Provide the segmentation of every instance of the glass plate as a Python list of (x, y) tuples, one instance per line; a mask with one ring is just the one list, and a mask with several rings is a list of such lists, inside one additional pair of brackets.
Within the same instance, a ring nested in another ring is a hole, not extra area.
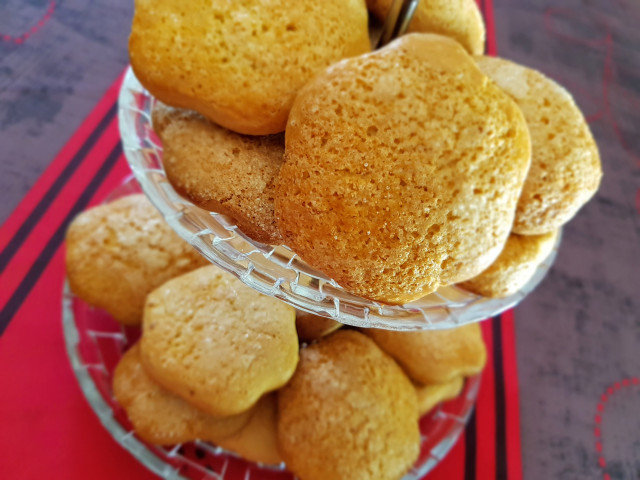
[[(294, 480), (294, 476), (286, 470), (285, 464), (275, 467), (253, 463), (207, 442), (198, 441), (172, 446), (160, 446), (148, 444), (136, 436), (123, 408), (115, 401), (112, 389), (112, 378), (114, 370), (123, 353), (139, 339), (140, 327), (123, 327), (104, 311), (92, 307), (72, 294), (65, 280), (62, 296), (62, 318), (66, 349), (74, 373), (87, 400), (103, 425), (117, 442), (154, 473), (166, 479), (223, 480)], [(480, 384), (481, 374), (466, 380), (463, 390), (457, 398), (439, 405), (420, 419), (421, 447), (419, 458), (412, 469), (402, 480), (419, 480), (441, 460), (455, 443), (467, 423), (476, 400)], [(140, 186), (129, 177), (106, 198), (107, 202), (128, 194), (140, 193)]]
[(553, 250), (549, 256), (539, 267), (532, 279), (517, 293), (503, 299), (492, 299), (479, 296), (454, 286), (445, 287), (416, 301), (400, 306), (391, 306), (350, 294), (330, 278), (310, 267), (286, 246), (270, 246), (253, 241), (242, 233), (230, 218), (199, 208), (178, 194), (167, 180), (162, 164), (162, 147), (152, 129), (150, 113), (154, 100), (138, 81), (130, 67), (125, 76), (119, 97), (119, 125), (125, 155), (134, 174), (144, 192), (174, 230), (213, 263), (234, 274), (247, 285), (264, 294), (278, 298), (298, 309), (334, 319), (342, 323), (365, 328), (382, 328), (400, 330), (449, 328), (491, 317), (517, 304), (533, 290), (546, 274), (555, 259), (561, 236), (559, 235)]
[[(200, 441), (165, 447), (148, 444), (136, 436), (123, 410), (114, 399), (112, 388), (112, 375), (120, 357), (139, 337), (139, 328), (122, 327), (103, 311), (95, 309), (71, 294), (66, 282), (62, 298), (63, 328), (67, 352), (74, 372), (82, 390), (90, 405), (112, 437), (144, 465), (159, 476), (166, 479), (220, 480), (293, 480), (294, 476), (286, 470), (285, 464), (275, 467), (261, 465), (246, 461), (234, 454), (208, 443)], [(462, 393), (455, 399), (440, 405), (420, 419), (421, 447), (419, 459), (403, 480), (418, 480), (434, 467), (448, 452), (463, 430), (475, 403), (480, 383), (480, 374), (467, 380)]]

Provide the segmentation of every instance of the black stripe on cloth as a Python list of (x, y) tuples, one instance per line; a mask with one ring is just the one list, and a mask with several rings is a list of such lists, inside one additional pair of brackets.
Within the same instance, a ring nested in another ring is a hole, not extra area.
[(119, 141), (109, 154), (90, 182), (85, 188), (63, 221), (56, 230), (43, 249), (0, 313), (0, 336), (5, 331), (16, 312), (17, 312), (45, 269), (63, 241), (69, 224), (86, 206), (111, 170), (122, 153), (122, 147)]
[(476, 446), (477, 436), (476, 413), (475, 407), (468, 421), (465, 432), (465, 459), (464, 480), (476, 480), (476, 475), (477, 453)]
[(6, 267), (32, 230), (38, 223), (67, 182), (80, 165), (106, 128), (116, 115), (117, 109), (117, 102), (114, 102), (99, 123), (87, 138), (76, 153), (62, 171), (40, 200), (0, 254), (0, 272), (4, 271)]
[(492, 319), (493, 353), (493, 364), (495, 380), (495, 399), (496, 443), (495, 447), (496, 455), (496, 479), (507, 479), (506, 433), (506, 401), (505, 382), (503, 366), (502, 329), (502, 317), (499, 316)]

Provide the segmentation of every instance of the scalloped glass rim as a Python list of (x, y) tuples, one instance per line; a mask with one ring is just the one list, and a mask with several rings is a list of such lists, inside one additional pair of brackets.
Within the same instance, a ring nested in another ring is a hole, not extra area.
[[(72, 368), (86, 399), (104, 427), (116, 441), (146, 467), (164, 479), (232, 480), (262, 478), (268, 473), (268, 478), (275, 480), (291, 480), (291, 475), (284, 464), (277, 466), (265, 466), (245, 461), (234, 454), (202, 441), (167, 447), (150, 445), (139, 439), (123, 419), (123, 410), (116, 403), (111, 390), (111, 384), (113, 368), (128, 344), (136, 337), (135, 329), (121, 327), (104, 312), (94, 309), (72, 294), (65, 279), (62, 295), (62, 323), (66, 349)], [(420, 419), (421, 449), (419, 459), (403, 480), (419, 480), (442, 460), (458, 439), (472, 412), (479, 390), (481, 378), (481, 373), (466, 380), (463, 392), (455, 399), (442, 404)], [(186, 453), (201, 450), (206, 457)], [(209, 463), (215, 463), (216, 467), (212, 469)]]
[(298, 309), (336, 320), (342, 323), (364, 328), (382, 328), (396, 330), (407, 330), (448, 328), (485, 319), (496, 315), (517, 304), (539, 285), (554, 261), (561, 238), (560, 234), (549, 257), (540, 265), (532, 279), (518, 292), (506, 298), (494, 299), (478, 296), (455, 286), (444, 287), (416, 301), (400, 306), (392, 306), (355, 296), (345, 291), (333, 280), (310, 267), (286, 246), (270, 246), (253, 241), (242, 233), (230, 218), (199, 208), (176, 192), (167, 179), (162, 166), (162, 148), (151, 127), (150, 111), (154, 100), (139, 82), (129, 66), (124, 78), (119, 97), (119, 125), (125, 156), (144, 193), (162, 214), (168, 223), (180, 236), (203, 254), (209, 261), (234, 274), (245, 284), (261, 293), (278, 298)]

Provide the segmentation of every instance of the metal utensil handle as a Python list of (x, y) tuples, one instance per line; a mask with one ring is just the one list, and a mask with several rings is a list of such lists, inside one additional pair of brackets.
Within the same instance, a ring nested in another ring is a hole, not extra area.
[(420, 0), (394, 0), (382, 28), (382, 33), (375, 48), (380, 48), (405, 33), (414, 15)]

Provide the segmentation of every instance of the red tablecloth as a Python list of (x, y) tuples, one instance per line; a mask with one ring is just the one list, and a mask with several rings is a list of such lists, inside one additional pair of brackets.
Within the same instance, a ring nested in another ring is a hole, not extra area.
[[(64, 235), (67, 225), (78, 212), (99, 202), (130, 173), (122, 153), (117, 124), (116, 98), (121, 79), (119, 77), (0, 230), (0, 404), (0, 479), (130, 479), (155, 478), (115, 442), (101, 425), (85, 400), (72, 373), (65, 351), (61, 325), (61, 293), (64, 274)], [(434, 480), (483, 479), (498, 478), (521, 479), (521, 469), (518, 392), (512, 311), (484, 323), (483, 330), (490, 354), (476, 409), (464, 434), (449, 454), (427, 478)], [(482, 3), (487, 24), (489, 53), (496, 53), (491, 0)]]

